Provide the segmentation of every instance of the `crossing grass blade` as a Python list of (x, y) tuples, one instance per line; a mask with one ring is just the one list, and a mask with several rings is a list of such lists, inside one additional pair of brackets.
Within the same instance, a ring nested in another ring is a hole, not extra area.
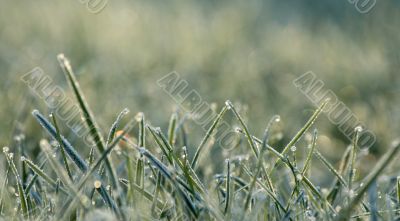
[[(267, 149), (267, 146), (270, 128), (273, 122), (276, 122), (279, 116), (274, 116), (269, 123), (268, 123), (263, 136), (262, 144), (259, 157), (257, 161), (256, 171), (250, 184), (247, 197), (246, 197), (244, 210), (246, 211), (249, 207), (251, 198), (252, 196), (252, 192), (257, 180), (257, 178), (263, 166), (263, 158), (264, 154)], [(267, 179), (270, 180), (270, 178)]]
[[(80, 156), (73, 146), (69, 143), (69, 141), (65, 139), (62, 135), (60, 135), (61, 139), (61, 142), (65, 150), (65, 151), (70, 158), (75, 164), (82, 172), (86, 172), (88, 170), (88, 166), (84, 159)], [(43, 128), (47, 131), (52, 138), (56, 140), (58, 136), (56, 130), (52, 124), (37, 110), (33, 110), (35, 111), (32, 111), (32, 114)]]
[(348, 187), (348, 186), (345, 180), (339, 173), (328, 161), (319, 151), (315, 150), (314, 153), (314, 154), (329, 170), (331, 172), (337, 177), (339, 181), (343, 186)]
[[(30, 160), (24, 157), (21, 157), (21, 161), (25, 162), (29, 167), (30, 168), (51, 186), (55, 187), (57, 186), (57, 182), (48, 175), (38, 166)], [(65, 189), (61, 188), (60, 188), (63, 192), (68, 194), (68, 193)], [(27, 192), (26, 190), (25, 192)]]
[[(164, 203), (158, 199), (156, 195), (153, 195), (149, 192), (140, 187), (135, 184), (132, 185), (135, 190), (136, 191), (143, 195), (144, 197), (150, 201), (153, 201), (157, 208), (162, 209), (165, 204), (166, 203)], [(120, 179), (120, 183), (126, 186), (129, 186), (129, 181), (124, 179)]]
[[(60, 134), (62, 144), (64, 145), (65, 149), (65, 151), (73, 162), (74, 162), (81, 171), (81, 172), (86, 173), (89, 169), (89, 167), (85, 160), (81, 157), (72, 145), (61, 135)], [(53, 139), (57, 139), (57, 133), (55, 129), (47, 119), (36, 110), (35, 109), (32, 113), (34, 116), (42, 126), (53, 138)], [(107, 202), (108, 206), (113, 209), (113, 210), (119, 217), (122, 214), (118, 211), (117, 207), (111, 198), (104, 189), (106, 188), (102, 185), (101, 186), (98, 190), (100, 194), (103, 198), (105, 202)]]
[[(185, 204), (193, 216), (196, 217), (199, 215), (195, 206), (188, 196), (186, 194), (181, 188), (179, 184), (183, 184), (177, 180), (175, 175), (168, 170), (160, 161), (144, 148), (140, 148), (139, 150), (141, 154), (143, 154), (148, 159), (149, 159), (152, 164), (157, 167), (162, 174), (169, 180), (171, 181), (171, 182), (182, 198), (184, 200)], [(186, 189), (190, 189), (187, 187), (186, 185)]]
[(350, 201), (348, 206), (340, 212), (339, 217), (338, 215), (337, 221), (343, 221), (348, 220), (354, 207), (362, 200), (362, 198), (374, 181), (391, 162), (396, 156), (398, 152), (400, 149), (400, 144), (399, 140), (397, 140), (392, 143), (392, 147), (385, 153), (365, 179), (364, 185), (358, 190), (356, 196)]
[[(29, 183), (27, 185), (25, 189), (26, 196), (27, 195), (29, 195), (31, 189), (38, 178), (39, 176), (36, 172), (35, 174), (31, 179)], [(47, 160), (44, 160), (44, 161), (39, 167), (40, 170), (42, 170)]]
[(106, 146), (107, 146), (111, 143), (114, 138), (119, 125), (124, 116), (125, 116), (129, 113), (129, 109), (127, 108), (126, 108), (121, 111), (112, 125), (108, 134), (108, 137), (106, 142)]

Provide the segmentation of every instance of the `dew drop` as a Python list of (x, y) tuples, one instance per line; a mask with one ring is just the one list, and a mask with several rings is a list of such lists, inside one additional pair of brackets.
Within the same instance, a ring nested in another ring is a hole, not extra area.
[(127, 108), (124, 108), (122, 112), (122, 114), (126, 115), (127, 114), (131, 111)]
[(3, 152), (6, 153), (9, 151), (9, 147), (3, 147)]
[(355, 127), (355, 132), (359, 132), (358, 133), (362, 132), (363, 129), (362, 126), (359, 126)]
[(295, 146), (293, 146), (290, 148), (292, 152), (295, 152), (297, 149), (297, 147)]
[(243, 130), (239, 127), (235, 127), (235, 132), (237, 133), (241, 133), (242, 131)]
[(225, 103), (226, 106), (228, 110), (232, 108), (232, 104), (230, 100), (226, 100)]
[(144, 115), (143, 112), (138, 112), (135, 117), (135, 120), (138, 122), (140, 122), (143, 118)]
[(350, 198), (353, 198), (355, 195), (354, 191), (352, 190), (350, 190), (349, 193)]
[(94, 182), (94, 186), (97, 190), (98, 189), (101, 187), (101, 181), (97, 180), (95, 181)]
[(143, 148), (139, 148), (139, 152), (142, 154), (144, 154), (146, 151), (146, 149), (142, 147)]

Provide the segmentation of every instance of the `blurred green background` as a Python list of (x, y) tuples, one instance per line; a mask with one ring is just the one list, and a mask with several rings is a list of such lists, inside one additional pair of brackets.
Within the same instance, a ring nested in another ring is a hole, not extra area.
[[(295, 78), (308, 71), (313, 71), (325, 84), (327, 89), (332, 89), (336, 94), (377, 137), (372, 153), (382, 153), (388, 145), (400, 133), (400, 88), (400, 30), (400, 1), (378, 1), (373, 10), (366, 14), (359, 13), (354, 6), (347, 1), (292, 0), (286, 1), (271, 0), (227, 1), (110, 1), (101, 13), (93, 14), (79, 0), (65, 1), (12, 1), (0, 0), (0, 83), (1, 87), (0, 140), (2, 145), (11, 145), (13, 136), (21, 132), (36, 141), (42, 136), (37, 136), (41, 131), (30, 115), (31, 110), (36, 108), (44, 112), (48, 111), (43, 101), (36, 97), (19, 78), (37, 66), (42, 68), (54, 81), (72, 95), (56, 59), (57, 53), (63, 53), (69, 58), (97, 119), (104, 131), (108, 130), (117, 113), (127, 106), (133, 113), (143, 111), (152, 124), (166, 129), (170, 114), (176, 109), (176, 103), (156, 84), (156, 80), (175, 70), (209, 103), (215, 102), (219, 108), (228, 99), (248, 106), (241, 110), (253, 133), (260, 137), (268, 120), (275, 114), (281, 115), (282, 121), (279, 127), (283, 135), (280, 145), (285, 144), (304, 123), (316, 107), (291, 83)], [(350, 143), (325, 116), (320, 116), (316, 125), (320, 132), (319, 147), (329, 157), (337, 159), (343, 152), (344, 148)], [(190, 143), (194, 146), (204, 134), (192, 132), (200, 129), (192, 125)]]

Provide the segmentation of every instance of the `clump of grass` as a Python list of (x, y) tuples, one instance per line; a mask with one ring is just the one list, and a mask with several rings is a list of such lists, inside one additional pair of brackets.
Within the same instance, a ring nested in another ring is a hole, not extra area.
[[(64, 136), (54, 115), (51, 116), (52, 123), (37, 110), (32, 111), (33, 116), (49, 135), (40, 141), (39, 148), (34, 151), (22, 150), (18, 147), (4, 148), (7, 165), (6, 178), (2, 184), (0, 207), (0, 217), (14, 219), (57, 220), (84, 220), (103, 213), (105, 217), (121, 220), (300, 220), (334, 220), (391, 218), (396, 220), (399, 216), (400, 182), (396, 175), (386, 188), (394, 190), (384, 192), (391, 206), (379, 201), (377, 179), (395, 158), (400, 146), (397, 141), (369, 173), (365, 174), (365, 178), (358, 178), (354, 172), (358, 166), (357, 159), (359, 132), (357, 128), (352, 144), (344, 152), (338, 168), (321, 153), (317, 140), (318, 134), (316, 128), (307, 144), (303, 146), (302, 138), (314, 123), (326, 104), (324, 101), (304, 125), (285, 146), (279, 147), (268, 139), (273, 135), (272, 125), (280, 121), (280, 116), (274, 116), (267, 124), (261, 140), (250, 132), (251, 122), (245, 122), (240, 112), (231, 102), (227, 101), (215, 118), (206, 132), (191, 139), (192, 135), (183, 128), (188, 122), (179, 111), (172, 114), (167, 128), (154, 127), (148, 122), (143, 113), (139, 113), (128, 122), (125, 127), (119, 128), (124, 117), (130, 112), (124, 108), (112, 124), (106, 139), (102, 135), (70, 65), (69, 61), (63, 56), (59, 56), (59, 61), (76, 97), (97, 151), (91, 146), (80, 145), (78, 148)], [(199, 160), (204, 153), (206, 145), (214, 145), (214, 151), (219, 151), (219, 142), (211, 142), (219, 124), (229, 112), (241, 127), (237, 129), (239, 144), (225, 156), (229, 160), (205, 158), (201, 164)], [(314, 156), (330, 175), (333, 181), (332, 185), (322, 186), (313, 172), (313, 165)], [(22, 166), (18, 167), (14, 164), (13, 151), (20, 151)], [(88, 160), (82, 157), (84, 148), (89, 151)], [(192, 144), (197, 137), (201, 137), (197, 145)], [(370, 197), (367, 201), (364, 196), (367, 191)], [(59, 145), (50, 145), (52, 140)]]

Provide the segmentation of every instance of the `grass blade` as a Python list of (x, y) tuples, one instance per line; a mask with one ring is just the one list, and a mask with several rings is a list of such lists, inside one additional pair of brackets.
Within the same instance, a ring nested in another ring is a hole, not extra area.
[[(276, 119), (280, 119), (279, 116), (274, 116), (268, 124), (265, 130), (263, 137), (262, 145), (259, 158), (258, 159), (257, 164), (256, 171), (250, 184), (249, 191), (248, 189), (248, 194), (245, 201), (245, 206), (244, 210), (246, 211), (249, 207), (253, 189), (255, 186), (257, 179), (259, 172), (260, 174), (261, 169), (263, 166), (263, 156), (267, 148), (268, 139), (269, 135), (269, 131), (272, 124), (274, 122), (279, 121)], [(274, 189), (270, 187), (272, 191)], [(269, 177), (268, 180), (270, 180)]]
[(226, 107), (227, 105), (228, 109), (231, 109), (239, 121), (243, 128), (248, 140), (248, 142), (256, 157), (258, 159), (259, 151), (253, 139), (253, 138), (250, 133), (247, 126), (244, 122), (244, 121), (231, 102), (232, 101), (227, 100), (226, 103)]
[[(21, 161), (25, 162), (29, 167), (30, 168), (51, 186), (55, 187), (57, 186), (57, 182), (44, 172), (40, 167), (35, 164), (30, 160), (24, 157), (21, 157)], [(61, 188), (65, 193), (69, 193), (68, 192)]]
[[(60, 135), (62, 144), (65, 149), (65, 151), (70, 158), (82, 172), (86, 172), (88, 170), (88, 166), (84, 159), (80, 156), (73, 146), (69, 143), (69, 141), (65, 139), (62, 135)], [(50, 134), (53, 139), (57, 140), (57, 135), (58, 137), (56, 130), (52, 124), (37, 110), (33, 110), (32, 114), (44, 129)]]
[(308, 154), (305, 162), (304, 165), (302, 172), (301, 171), (302, 176), (306, 175), (308, 169), (310, 165), (311, 161), (314, 151), (316, 145), (317, 135), (317, 131), (315, 128), (313, 135), (311, 146), (310, 150)]
[(23, 186), (21, 178), (13, 161), (13, 153), (9, 153), (9, 148), (7, 147), (3, 147), (3, 153), (5, 154), (6, 158), (7, 161), (16, 179), (18, 192), (18, 196), (20, 201), (21, 209), (25, 218), (29, 219), (29, 212), (28, 208), (27, 197), (23, 188)]
[(199, 158), (200, 155), (205, 145), (215, 129), (227, 110), (227, 108), (228, 107), (224, 106), (213, 122), (213, 123), (207, 131), (205, 136), (201, 141), (199, 145), (196, 150), (194, 157), (192, 161), (191, 166), (193, 170), (196, 170), (197, 165)]
[(231, 197), (232, 193), (231, 192), (231, 182), (230, 161), (228, 158), (226, 161), (227, 167), (227, 171), (226, 188), (226, 192), (225, 205), (224, 214), (228, 217), (230, 217), (230, 213)]
[(178, 125), (176, 125), (178, 117), (179, 116), (175, 113), (174, 112), (171, 116), (168, 129), (168, 137), (170, 145), (173, 146), (175, 145), (175, 136), (176, 126)]
[[(152, 164), (156, 166), (163, 175), (169, 180), (170, 180), (175, 187), (179, 194), (183, 199), (186, 204), (187, 207), (194, 217), (198, 217), (198, 213), (196, 208), (192, 201), (190, 199), (180, 187), (178, 183), (175, 175), (168, 170), (164, 165), (149, 152), (144, 148), (139, 148), (140, 153), (144, 155)], [(179, 183), (182, 184), (180, 181)], [(186, 188), (188, 189), (187, 185)]]
[(58, 142), (60, 147), (60, 151), (63, 159), (64, 164), (66, 168), (68, 176), (70, 177), (71, 181), (73, 181), (73, 177), (67, 161), (65, 153), (65, 148), (62, 141), (60, 134), (60, 132), (55, 115), (53, 114), (51, 114), (51, 117), (53, 121), (55, 129), (56, 129), (57, 139)]
[[(78, 82), (73, 71), (69, 61), (63, 54), (57, 55), (57, 57), (61, 67), (77, 99), (83, 115), (86, 124), (90, 132), (91, 136), (97, 147), (101, 155), (105, 150), (105, 146), (103, 138), (100, 132), (99, 133), (99, 128), (97, 124), (86, 100), (81, 90)], [(105, 160), (105, 164), (109, 173), (113, 186), (116, 186), (118, 183), (114, 170), (111, 163), (108, 158)]]
[(115, 136), (117, 129), (118, 128), (121, 121), (123, 117), (129, 113), (129, 109), (127, 108), (126, 108), (121, 111), (112, 125), (110, 129), (106, 143), (106, 147), (107, 146), (111, 143)]

